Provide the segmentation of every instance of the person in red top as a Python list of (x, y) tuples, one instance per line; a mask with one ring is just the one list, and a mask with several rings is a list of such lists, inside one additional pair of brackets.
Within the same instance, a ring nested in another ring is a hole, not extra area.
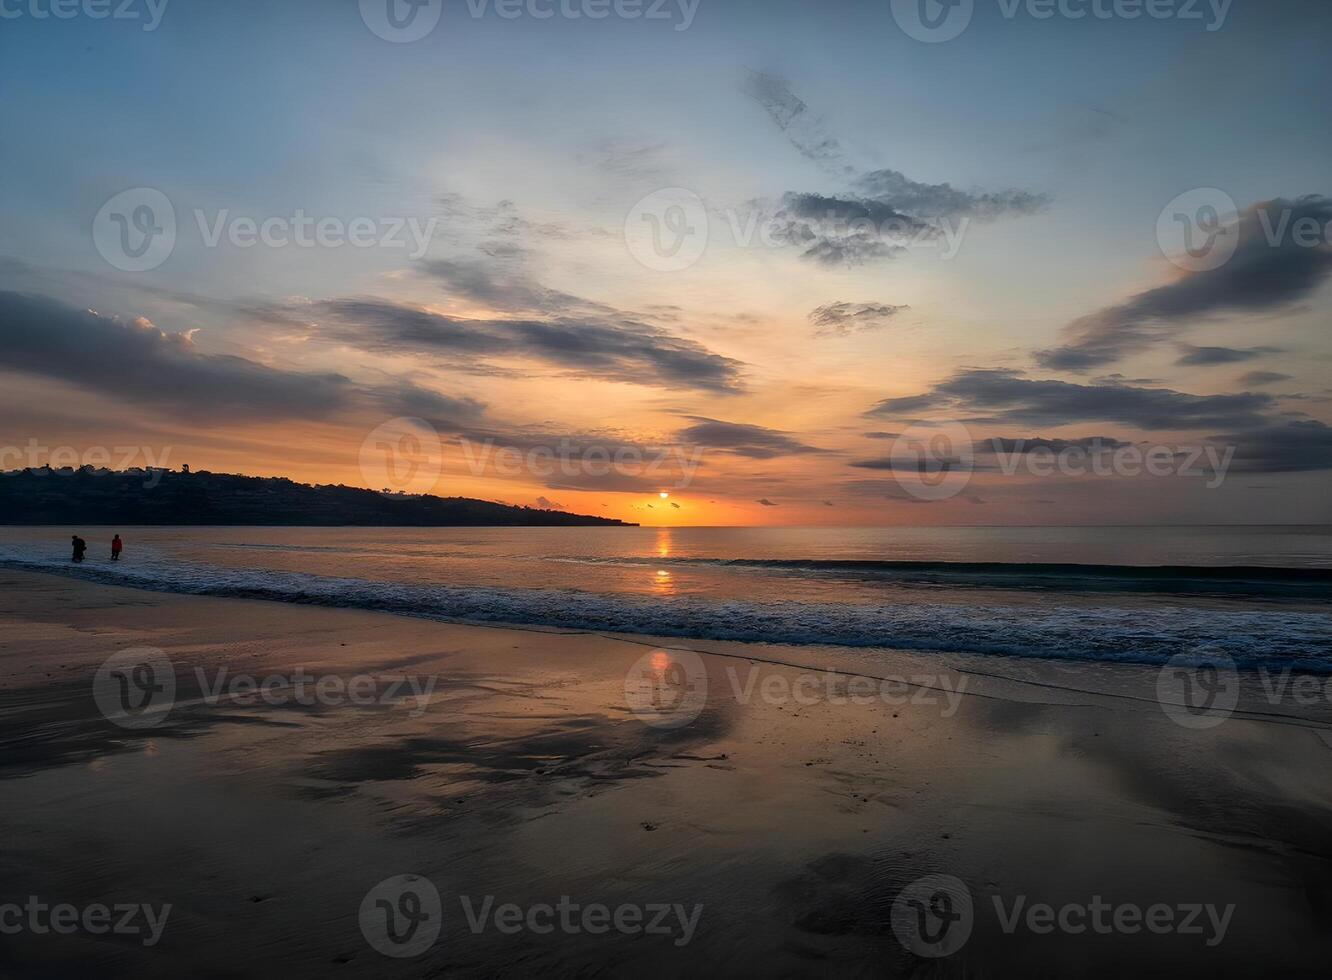
[(111, 557), (113, 561), (119, 561), (123, 545), (120, 536), (116, 533), (111, 543)]

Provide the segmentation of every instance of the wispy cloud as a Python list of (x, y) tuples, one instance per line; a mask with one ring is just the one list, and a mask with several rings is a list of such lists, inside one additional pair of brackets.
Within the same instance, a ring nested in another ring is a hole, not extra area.
[(1314, 248), (1297, 242), (1293, 230), (1312, 220), (1320, 229), (1332, 222), (1332, 198), (1312, 194), (1294, 200), (1278, 199), (1255, 203), (1242, 210), (1232, 232), (1236, 237), (1236, 249), (1228, 260), (1216, 268), (1196, 272), (1184, 271), (1173, 282), (1136, 294), (1126, 301), (1077, 319), (1064, 329), (1065, 341), (1059, 347), (1037, 352), (1036, 360), (1049, 369), (1082, 371), (1108, 364), (1173, 338), (1202, 319), (1236, 313), (1271, 313), (1281, 311), (1310, 295), (1332, 272), (1332, 248), (1325, 243)]
[(1220, 427), (1252, 427), (1264, 424), (1275, 400), (1268, 394), (1250, 392), (1218, 395), (1196, 395), (1163, 388), (1144, 388), (1125, 385), (1085, 385), (1056, 380), (1033, 380), (1005, 370), (968, 370), (957, 374), (919, 395), (882, 400), (865, 414), (870, 417), (896, 418), (928, 411), (944, 411), (965, 422), (974, 420), (965, 416), (978, 414), (988, 420), (1025, 425), (1054, 425), (1090, 421), (1116, 422), (1147, 430), (1184, 430)]
[(837, 336), (846, 336), (852, 333), (880, 328), (886, 325), (888, 321), (901, 312), (910, 309), (905, 305), (893, 305), (878, 303), (859, 303), (836, 302), (815, 308), (808, 316), (809, 321), (817, 328), (814, 335), (818, 337)]

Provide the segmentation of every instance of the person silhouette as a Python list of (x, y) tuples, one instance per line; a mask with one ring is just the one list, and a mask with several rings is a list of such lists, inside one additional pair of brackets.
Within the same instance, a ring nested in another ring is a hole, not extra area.
[(118, 533), (113, 538), (111, 544), (111, 558), (114, 562), (119, 560), (123, 547), (123, 542)]
[(72, 561), (79, 563), (83, 561), (87, 546), (86, 541), (77, 535), (72, 535)]

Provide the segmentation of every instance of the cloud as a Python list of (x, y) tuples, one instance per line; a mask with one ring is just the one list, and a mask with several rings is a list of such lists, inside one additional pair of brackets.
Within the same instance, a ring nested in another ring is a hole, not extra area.
[(883, 169), (867, 173), (856, 179), (854, 186), (869, 200), (902, 212), (930, 219), (953, 218), (969, 218), (986, 222), (1038, 213), (1048, 207), (1049, 199), (1046, 195), (1017, 190), (1006, 190), (994, 192), (969, 192), (956, 189), (947, 183), (930, 184), (913, 181), (898, 171)]
[(1080, 450), (1088, 452), (1098, 452), (1127, 447), (1130, 443), (1106, 436), (1089, 436), (1072, 439), (1022, 438), (992, 437), (976, 441), (975, 446), (976, 453), (996, 453), (1024, 455), (1039, 451), (1059, 454), (1069, 450)]
[(977, 421), (961, 417), (979, 411), (993, 421), (1024, 425), (1055, 425), (1091, 421), (1117, 422), (1147, 430), (1182, 430), (1219, 427), (1256, 427), (1269, 421), (1264, 415), (1275, 403), (1270, 395), (1259, 393), (1195, 395), (1162, 388), (1143, 388), (1124, 385), (1085, 385), (1055, 380), (1030, 380), (1008, 370), (965, 370), (919, 395), (883, 400), (864, 414), (870, 417), (893, 417), (927, 410), (946, 411), (963, 421)]
[(1209, 438), (1223, 447), (1235, 447), (1230, 470), (1245, 473), (1291, 473), (1332, 469), (1332, 428), (1315, 420), (1287, 422)]
[(619, 314), (613, 307), (544, 286), (520, 268), (506, 262), (463, 259), (435, 259), (417, 263), (415, 268), (418, 273), (440, 283), (450, 295), (503, 312), (573, 313), (607, 315)]
[[(897, 471), (911, 473), (918, 473), (920, 465), (918, 460), (901, 458), (897, 459), (890, 456), (863, 460), (853, 461), (847, 464), (855, 468), (890, 472)], [(960, 457), (934, 457), (931, 461), (932, 465), (937, 464), (944, 469), (951, 469), (961, 466), (963, 462)]]
[(938, 503), (942, 500), (925, 499), (908, 492), (897, 480), (857, 480), (847, 481), (839, 485), (838, 490), (846, 496), (861, 499), (887, 499), (902, 503), (917, 504)]
[(472, 400), (451, 398), (401, 380), (379, 385), (358, 384), (340, 373), (315, 374), (276, 369), (239, 356), (201, 352), (189, 334), (163, 331), (142, 317), (129, 321), (73, 307), (41, 295), (0, 292), (0, 368), (69, 382), (87, 390), (203, 424), (219, 424), (287, 419), (323, 419), (359, 411), (422, 416), (447, 427), (481, 415), (482, 407)]
[(774, 507), (778, 505), (766, 498), (762, 498), (756, 502), (766, 507)]
[(614, 177), (633, 181), (660, 180), (668, 171), (663, 163), (668, 148), (665, 142), (602, 140), (591, 152), (579, 154), (579, 162), (590, 162), (600, 170)]
[(816, 308), (808, 316), (809, 321), (818, 328), (815, 332), (815, 337), (832, 336), (846, 336), (854, 332), (879, 328), (886, 325), (887, 321), (903, 310), (908, 310), (909, 306), (872, 303), (851, 303), (839, 301)]
[(1048, 207), (1047, 196), (1018, 190), (962, 191), (947, 183), (933, 184), (913, 180), (893, 169), (878, 169), (863, 173), (846, 163), (842, 144), (781, 77), (749, 71), (742, 90), (760, 104), (797, 150), (843, 184), (835, 193), (787, 192), (774, 216), (773, 238), (800, 249), (802, 257), (826, 265), (857, 265), (890, 258), (905, 250), (904, 242), (914, 237), (935, 238), (941, 233), (940, 223), (965, 219), (985, 222), (1032, 214)]
[(1283, 310), (1312, 293), (1332, 271), (1332, 248), (1325, 242), (1313, 247), (1299, 243), (1300, 229), (1313, 220), (1322, 229), (1332, 222), (1332, 198), (1311, 194), (1292, 201), (1280, 198), (1251, 205), (1242, 210), (1230, 232), (1236, 236), (1236, 248), (1229, 260), (1215, 269), (1183, 273), (1175, 280), (1078, 319), (1064, 328), (1065, 342), (1056, 348), (1037, 352), (1037, 362), (1050, 369), (1080, 371), (1115, 361), (1168, 339), (1201, 318), (1237, 313), (1265, 313)]
[(1238, 383), (1246, 387), (1258, 387), (1292, 379), (1292, 375), (1268, 371), (1252, 371), (1244, 374), (1236, 379)]
[(806, 103), (793, 93), (787, 81), (777, 76), (747, 70), (742, 90), (762, 106), (776, 125), (783, 131), (790, 142), (803, 156), (826, 167), (841, 158), (843, 153), (840, 143), (828, 130), (825, 122), (811, 113)]
[(739, 362), (712, 352), (694, 341), (676, 337), (659, 328), (628, 320), (617, 321), (591, 316), (506, 319), (464, 319), (382, 299), (366, 298), (320, 301), (303, 312), (319, 320), (325, 332), (350, 345), (374, 353), (402, 355), (430, 354), (501, 358), (532, 357), (580, 376), (652, 386), (732, 393), (741, 389)]
[(651, 477), (613, 470), (606, 473), (593, 473), (581, 472), (570, 474), (561, 473), (558, 477), (548, 480), (544, 485), (549, 489), (557, 491), (581, 491), (638, 494), (658, 493), (663, 485), (669, 486), (681, 479), (675, 472)]
[(1204, 366), (1242, 362), (1273, 353), (1280, 353), (1280, 348), (1262, 346), (1245, 349), (1239, 349), (1213, 346), (1209, 347), (1201, 347), (1189, 345), (1179, 345), (1183, 355), (1174, 362), (1179, 366)]
[(695, 424), (677, 432), (676, 437), (680, 443), (725, 451), (753, 459), (770, 459), (776, 457), (824, 452), (825, 451), (802, 443), (785, 432), (756, 425), (727, 422), (699, 416), (687, 416)]

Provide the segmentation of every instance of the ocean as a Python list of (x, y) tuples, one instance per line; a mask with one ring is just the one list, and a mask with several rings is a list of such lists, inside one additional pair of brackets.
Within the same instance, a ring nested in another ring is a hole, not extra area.
[[(1228, 527), (706, 528), (337, 528), (199, 527), (78, 529), (91, 543), (86, 564), (69, 563), (69, 528), (0, 528), (0, 565), (168, 592), (250, 598), (374, 610), (445, 620), (755, 642), (1156, 664), (1178, 654), (1229, 655), (1241, 668), (1274, 667), (1332, 673), (1332, 526)], [(113, 529), (126, 540), (125, 560), (112, 564), (107, 555)]]

